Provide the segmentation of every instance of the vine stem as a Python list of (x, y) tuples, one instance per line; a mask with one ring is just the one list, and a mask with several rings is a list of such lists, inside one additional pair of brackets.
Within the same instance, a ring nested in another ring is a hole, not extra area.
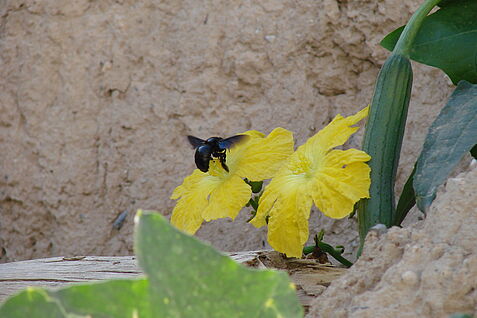
[[(317, 245), (321, 250), (322, 251), (327, 253), (330, 255), (342, 264), (348, 268), (352, 266), (354, 264), (348, 260), (341, 255), (340, 251), (338, 251), (330, 245), (324, 242), (319, 241)], [(304, 254), (308, 254), (314, 252), (312, 251), (316, 248), (316, 244), (311, 246), (305, 246), (303, 250)]]
[(427, 0), (422, 4), (412, 16), (406, 25), (399, 39), (394, 48), (393, 53), (402, 55), (409, 58), (412, 45), (415, 39), (424, 19), (428, 14), (441, 0)]

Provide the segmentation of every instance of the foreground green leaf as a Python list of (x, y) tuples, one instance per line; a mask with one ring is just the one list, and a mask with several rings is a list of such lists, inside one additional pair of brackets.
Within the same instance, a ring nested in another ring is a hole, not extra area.
[(0, 317), (7, 318), (41, 317), (49, 317), (53, 318), (66, 317), (66, 313), (61, 308), (54, 298), (50, 297), (47, 291), (39, 288), (28, 288), (15, 296), (8, 299), (0, 308)]
[[(436, 67), (441, 69), (450, 77), (455, 85), (461, 80), (466, 80), (472, 83), (477, 83), (477, 1), (473, 0), (459, 0), (449, 2), (436, 12), (426, 17), (411, 48), (410, 58), (421, 63)], [(380, 44), (388, 50), (393, 50), (404, 27), (400, 27), (386, 36)]]
[(11, 298), (0, 308), (0, 317), (4, 318), (65, 317), (85, 316), (90, 317), (116, 317), (120, 318), (143, 317), (152, 317), (149, 312), (147, 280), (116, 280), (105, 282), (73, 286), (56, 291), (49, 291), (38, 288), (30, 288)]
[(431, 126), (416, 166), (416, 172), (414, 178), (414, 189), (416, 193), (416, 199), (417, 205), (421, 211), (426, 212), (435, 197), (437, 189), (446, 179), (451, 172), (465, 154), (470, 151), (477, 142), (477, 85), (473, 85), (465, 81), (461, 81), (451, 96), (447, 103)]
[(146, 273), (150, 281), (150, 297), (151, 303), (158, 304), (152, 308), (155, 317), (292, 317), (302, 317), (302, 307), (298, 301), (295, 290), (286, 273), (268, 270), (264, 271), (246, 268), (210, 247), (170, 226), (168, 222), (159, 214), (148, 212), (138, 212), (135, 242), (139, 263)]
[(160, 214), (139, 211), (136, 219), (135, 246), (139, 261), (148, 278), (135, 280), (117, 280), (73, 286), (56, 291), (49, 291), (38, 288), (30, 288), (7, 300), (0, 308), (0, 318), (68, 317), (121, 318), (178, 317), (303, 317), (303, 308), (299, 302), (293, 285), (285, 272), (249, 269), (239, 264), (205, 244), (175, 229)]
[(49, 292), (50, 296), (56, 299), (69, 314), (73, 313), (77, 315), (82, 315), (95, 317), (122, 317), (126, 318), (137, 317), (152, 317), (149, 306), (152, 305), (148, 300), (148, 282), (145, 278), (140, 280), (118, 280), (74, 286), (60, 290), (56, 292)]

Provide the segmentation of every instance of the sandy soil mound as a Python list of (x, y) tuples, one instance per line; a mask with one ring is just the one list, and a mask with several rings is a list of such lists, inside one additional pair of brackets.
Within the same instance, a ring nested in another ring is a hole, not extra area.
[(477, 228), (477, 191), (477, 164), (472, 170), (449, 180), (444, 190), (440, 192), (426, 219), (408, 228), (393, 227), (385, 234), (381, 235), (377, 232), (369, 232), (367, 239), (367, 244), (362, 257), (345, 275), (333, 282), (327, 290), (315, 300), (308, 317), (351, 317), (355, 318), (376, 317), (447, 317), (455, 313), (477, 314), (477, 244), (475, 244), (475, 232)]

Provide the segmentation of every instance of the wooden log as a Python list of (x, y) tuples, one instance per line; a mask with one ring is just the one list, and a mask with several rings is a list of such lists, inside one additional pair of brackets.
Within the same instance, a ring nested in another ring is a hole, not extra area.
[(136, 278), (143, 274), (136, 264), (135, 257), (131, 256), (114, 257), (92, 256), (81, 256), (79, 257), (57, 257), (0, 264), (0, 302), (7, 298), (8, 296), (21, 290), (29, 286), (37, 287), (58, 288), (63, 287), (73, 283), (82, 283), (110, 279)]
[[(73, 284), (112, 279), (140, 278), (144, 274), (138, 266), (134, 256), (76, 256), (74, 257), (57, 257), (0, 264), (0, 303), (13, 294), (29, 286), (56, 289)], [(271, 268), (287, 271), (297, 288), (297, 293), (300, 300), (307, 310), (314, 297), (322, 293), (331, 282), (343, 274), (347, 269), (317, 263), (317, 259), (288, 259), (273, 251), (250, 251), (244, 252), (229, 253), (230, 257), (236, 261), (250, 267), (261, 268)]]

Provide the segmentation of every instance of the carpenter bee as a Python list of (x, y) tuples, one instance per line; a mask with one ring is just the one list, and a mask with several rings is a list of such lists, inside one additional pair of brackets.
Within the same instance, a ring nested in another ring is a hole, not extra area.
[(207, 172), (209, 168), (209, 161), (216, 158), (219, 159), (222, 166), (229, 173), (229, 169), (226, 164), (226, 150), (231, 148), (235, 144), (248, 138), (248, 135), (237, 135), (230, 137), (226, 138), (216, 137), (212, 137), (205, 140), (189, 135), (187, 137), (190, 144), (196, 149), (195, 156), (195, 161), (197, 168), (203, 172)]

